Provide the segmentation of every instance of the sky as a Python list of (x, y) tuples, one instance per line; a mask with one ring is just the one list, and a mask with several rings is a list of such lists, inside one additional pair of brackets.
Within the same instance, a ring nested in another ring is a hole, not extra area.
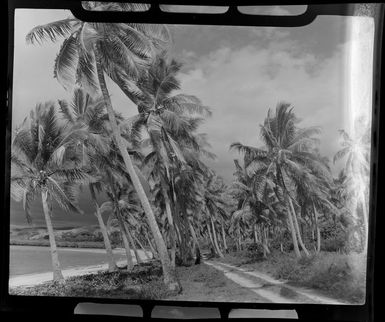
[[(173, 39), (171, 55), (184, 64), (180, 74), (181, 92), (196, 96), (212, 110), (213, 114), (201, 128), (201, 132), (207, 133), (213, 151), (217, 156), (216, 160), (206, 162), (230, 184), (234, 170), (233, 160), (241, 156), (237, 153), (229, 150), (230, 143), (237, 142), (260, 147), (259, 130), (269, 108), (274, 110), (278, 102), (284, 101), (292, 104), (296, 115), (301, 119), (300, 126), (322, 126), (320, 152), (331, 159), (340, 147), (338, 129), (352, 129), (352, 109), (357, 108), (351, 98), (357, 94), (357, 84), (352, 84), (352, 63), (355, 50), (363, 44), (363, 33), (355, 32), (358, 25), (367, 37), (372, 30), (370, 18), (356, 17), (322, 16), (308, 26), (291, 28), (202, 26), (169, 26)], [(15, 15), (15, 36), (13, 94), (13, 127), (21, 123), (36, 103), (50, 100), (69, 99), (72, 94), (66, 92), (53, 77), (53, 63), (62, 42), (37, 45), (26, 45), (25, 36), (33, 27), (70, 16), (70, 12), (63, 10), (42, 10), (18, 9)], [(108, 81), (113, 107), (127, 117), (136, 114), (136, 108), (113, 83)], [(14, 217), (21, 218), (21, 205), (12, 202)], [(364, 65), (360, 67), (360, 76), (367, 80), (371, 73)], [(290, 13), (287, 8), (273, 7), (273, 13), (278, 14)], [(84, 197), (80, 204), (84, 203), (87, 215), (92, 212)], [(341, 163), (332, 167), (335, 173), (342, 167)], [(369, 111), (369, 107), (362, 105), (360, 109)], [(36, 202), (36, 211), (41, 206)], [(292, 8), (295, 14), (299, 8)], [(62, 221), (76, 220), (71, 218)]]

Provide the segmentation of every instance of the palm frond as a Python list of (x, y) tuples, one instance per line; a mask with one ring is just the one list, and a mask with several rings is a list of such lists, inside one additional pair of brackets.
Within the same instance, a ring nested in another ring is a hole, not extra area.
[(65, 182), (83, 184), (88, 184), (97, 181), (96, 178), (93, 177), (87, 172), (83, 169), (79, 168), (74, 168), (70, 169), (58, 169), (48, 175), (60, 182)]
[(27, 44), (33, 44), (37, 43), (41, 44), (41, 42), (49, 40), (55, 42), (60, 38), (65, 38), (72, 34), (74, 30), (74, 25), (75, 19), (68, 18), (68, 19), (61, 20), (50, 23), (43, 25), (37, 26), (30, 31), (26, 36), (26, 40)]
[(333, 158), (333, 162), (335, 163), (339, 160), (344, 158), (350, 151), (350, 147), (346, 147), (340, 150), (335, 154)]
[(102, 214), (105, 212), (109, 212), (109, 213), (113, 212), (113, 208), (114, 209), (112, 201), (107, 201), (105, 202), (101, 205), (99, 209)]
[(73, 196), (68, 193), (67, 191), (67, 194), (61, 186), (60, 186), (58, 182), (51, 177), (47, 177), (47, 183), (46, 183), (49, 193), (60, 207), (66, 211), (82, 214), (83, 212), (79, 209), (77, 205), (74, 204), (73, 200), (71, 200)]
[(79, 61), (78, 44), (77, 38), (73, 35), (66, 39), (63, 43), (55, 60), (54, 67), (54, 76), (63, 87), (67, 90), (71, 88), (75, 84), (76, 76), (76, 69)]
[(190, 114), (198, 114), (207, 117), (213, 115), (209, 107), (203, 105), (201, 101), (196, 97), (192, 95), (180, 94), (176, 95), (168, 98), (163, 101), (163, 104), (167, 110), (169, 110), (179, 114), (189, 113)]
[(58, 100), (59, 107), (63, 118), (68, 122), (72, 124), (74, 123), (74, 119), (72, 111), (69, 107), (69, 105), (67, 101), (65, 100)]
[(94, 96), (99, 90), (99, 82), (96, 75), (95, 58), (92, 53), (88, 53), (84, 51), (80, 51), (79, 56), (78, 63), (76, 71), (76, 83), (80, 85), (89, 95)]

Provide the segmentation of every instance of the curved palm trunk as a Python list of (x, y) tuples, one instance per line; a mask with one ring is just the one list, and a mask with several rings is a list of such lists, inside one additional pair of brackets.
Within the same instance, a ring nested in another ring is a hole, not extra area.
[(222, 235), (223, 243), (225, 252), (228, 253), (228, 249), (226, 240), (226, 236), (224, 227), (223, 220), (221, 224)]
[(292, 213), (295, 230), (296, 230), (298, 238), (298, 242), (303, 250), (306, 256), (309, 257), (310, 255), (308, 251), (303, 242), (300, 231), (298, 223), (296, 216), (296, 214), (292, 201), (289, 196), (289, 202)]
[(97, 218), (99, 225), (103, 238), (104, 243), (107, 257), (108, 261), (108, 268), (109, 272), (117, 271), (117, 267), (114, 259), (111, 245), (108, 234), (107, 229), (105, 225), (101, 214), (100, 211), (99, 205), (97, 204), (96, 200), (94, 200), (95, 208), (96, 210), (95, 215)]
[(254, 237), (254, 242), (257, 243), (258, 243), (259, 239), (258, 241), (257, 227), (256, 223), (253, 227)]
[(141, 260), (140, 255), (138, 251), (134, 241), (131, 234), (130, 230), (126, 223), (124, 223), (125, 231), (132, 249), (133, 249), (135, 256), (137, 264), (139, 264), (143, 263), (142, 258)]
[(162, 185), (162, 191), (165, 203), (166, 209), (166, 213), (170, 229), (170, 233), (171, 237), (170, 239), (170, 243), (171, 251), (170, 249), (171, 264), (174, 268), (175, 266), (176, 246), (176, 232), (171, 210), (170, 201), (167, 192), (163, 186), (163, 183)]
[(290, 209), (287, 209), (288, 218), (288, 222), (290, 229), (291, 234), (293, 243), (294, 251), (297, 257), (300, 258), (301, 256), (301, 254), (299, 248), (295, 230), (293, 220)]
[(98, 50), (100, 49), (95, 44), (95, 57), (97, 74), (101, 90), (106, 107), (114, 139), (123, 158), (127, 170), (140, 200), (156, 244), (162, 265), (164, 282), (167, 288), (171, 291), (181, 291), (181, 286), (176, 276), (175, 268), (171, 264), (166, 245), (161, 234), (160, 230), (148, 199), (141, 183), (136, 173), (131, 159), (129, 155), (125, 144), (121, 137), (119, 129), (116, 120), (115, 115), (105, 81), (101, 60)]
[(216, 233), (215, 228), (215, 226), (212, 218), (210, 218), (211, 220), (213, 238), (215, 246), (216, 247), (218, 251), (218, 255), (221, 257), (225, 257), (224, 256), (222, 252), (219, 247)]
[(193, 238), (194, 244), (195, 253), (196, 257), (195, 263), (198, 264), (200, 263), (201, 259), (201, 253), (197, 236), (195, 232), (194, 228), (189, 220), (189, 226), (191, 234)]
[(131, 271), (134, 266), (131, 250), (129, 244), (127, 237), (125, 226), (123, 221), (119, 214), (116, 215), (116, 216), (118, 220), (119, 226), (125, 249), (127, 260), (127, 271)]
[(180, 208), (176, 194), (174, 189), (172, 187), (174, 212), (173, 213), (174, 225), (179, 233), (179, 248), (178, 257), (181, 265), (188, 266), (192, 265), (193, 257), (193, 253), (191, 252), (190, 243), (191, 238), (190, 237), (188, 225), (188, 220), (187, 215), (184, 210)]
[(241, 243), (241, 234), (240, 229), (241, 228), (237, 227), (237, 232), (236, 241), (237, 247), (237, 251), (241, 251), (242, 250)]
[(206, 223), (206, 225), (208, 233), (209, 239), (211, 243), (212, 247), (216, 254), (217, 253), (218, 255), (218, 252), (214, 243), (213, 236), (212, 236), (210, 227), (208, 223)]
[(55, 239), (54, 232), (51, 220), (50, 213), (47, 200), (48, 195), (47, 191), (42, 191), (41, 193), (43, 208), (43, 210), (47, 227), (48, 235), (49, 235), (50, 247), (51, 258), (53, 270), (53, 280), (56, 281), (60, 282), (64, 282), (64, 277), (61, 270), (58, 256), (56, 243)]
[(311, 205), (313, 206), (314, 218), (315, 218), (316, 232), (317, 241), (316, 252), (319, 253), (321, 248), (321, 238), (319, 226), (318, 221), (318, 214), (315, 207), (314, 203)]
[(263, 251), (264, 257), (268, 257), (266, 256), (271, 253), (268, 247), (268, 236), (266, 227), (262, 226), (262, 230), (261, 234), (263, 237), (262, 245), (263, 247)]
[(124, 231), (121, 231), (121, 234), (123, 241), (125, 249), (127, 261), (127, 271), (131, 271), (134, 266), (134, 264), (130, 247), (129, 242), (126, 235)]

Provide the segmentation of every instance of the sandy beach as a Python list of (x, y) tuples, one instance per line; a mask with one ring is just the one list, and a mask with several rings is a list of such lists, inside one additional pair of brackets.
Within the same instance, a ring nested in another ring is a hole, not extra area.
[[(52, 271), (46, 271), (37, 273), (16, 275), (12, 276), (12, 272), (10, 273), (9, 288), (23, 286), (30, 287), (46, 282), (51, 281), (53, 277)], [(101, 264), (91, 265), (81, 265), (69, 268), (63, 269), (62, 272), (65, 278), (97, 273), (108, 269), (108, 264), (102, 262)], [(63, 254), (80, 253), (84, 253), (85, 256), (95, 254), (104, 254), (106, 250), (100, 249), (89, 249), (67, 248), (58, 250)], [(18, 246), (17, 250), (22, 247), (23, 250), (47, 252), (48, 248), (44, 247)], [(125, 249), (119, 248), (114, 250), (114, 255), (119, 255), (120, 259), (125, 256)], [(126, 265), (126, 260), (122, 259), (116, 261), (118, 266), (122, 266)], [(145, 262), (146, 258), (143, 251), (138, 250), (140, 258)], [(132, 250), (133, 261), (136, 263), (134, 252)], [(150, 252), (147, 254), (151, 256)]]

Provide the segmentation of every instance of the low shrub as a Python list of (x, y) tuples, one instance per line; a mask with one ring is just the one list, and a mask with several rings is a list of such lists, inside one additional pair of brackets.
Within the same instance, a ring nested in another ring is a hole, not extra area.
[(275, 237), (270, 241), (269, 246), (271, 250), (281, 251), (281, 245), (284, 252), (289, 252), (293, 250), (294, 249), (292, 239), (290, 232), (286, 231), (285, 230), (282, 234)]
[(329, 220), (321, 226), (320, 230), (321, 238), (321, 250), (323, 251), (330, 252), (347, 251), (348, 249), (349, 234), (347, 229), (343, 227), (343, 225), (338, 221)]
[(262, 244), (258, 243), (252, 243), (247, 246), (246, 255), (245, 253), (246, 256), (249, 260), (249, 262), (257, 262), (261, 261), (265, 259), (264, 254), (263, 248)]
[(274, 263), (277, 268), (274, 275), (277, 278), (287, 280), (296, 284), (320, 290), (328, 294), (333, 297), (343, 299), (353, 303), (362, 303), (365, 296), (365, 267), (366, 261), (364, 256), (359, 254), (346, 254), (326, 252), (322, 252), (308, 258), (304, 257), (297, 259), (287, 256), (281, 256), (286, 259)]
[(298, 259), (293, 252), (289, 253), (282, 253), (278, 251), (274, 251), (263, 261), (252, 263), (248, 262), (247, 251), (244, 252), (232, 253), (226, 256), (224, 260), (226, 262), (238, 266), (247, 264), (249, 269), (252, 268), (270, 275), (275, 278), (287, 281), (296, 285), (316, 289), (333, 298), (345, 300), (351, 303), (358, 304), (363, 302), (365, 297), (366, 263), (366, 257), (361, 254), (353, 253), (347, 254), (339, 252), (321, 252), (317, 254), (313, 254), (309, 257), (303, 256)]

